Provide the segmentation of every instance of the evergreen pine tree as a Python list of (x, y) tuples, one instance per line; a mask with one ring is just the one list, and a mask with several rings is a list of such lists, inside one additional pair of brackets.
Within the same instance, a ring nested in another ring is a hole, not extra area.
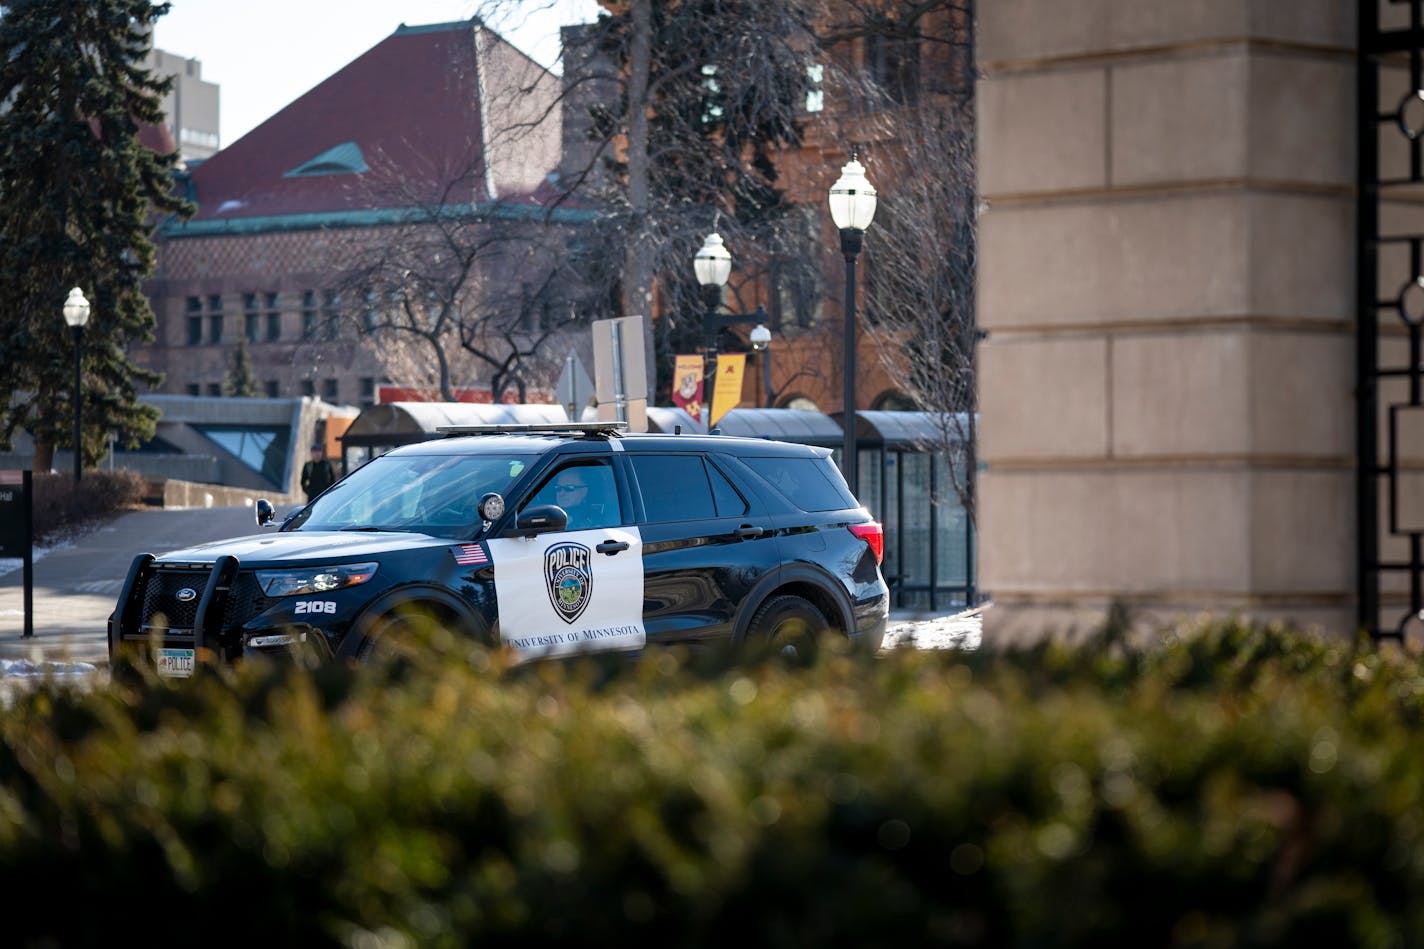
[(229, 396), (242, 397), (254, 397), (257, 393), (253, 363), (248, 350), (246, 337), (241, 337), (233, 351), (228, 374), (224, 387), (224, 393)]
[(129, 446), (152, 435), (158, 411), (138, 402), (138, 385), (155, 385), (161, 376), (130, 361), (124, 348), (131, 342), (151, 339), (156, 320), (141, 286), (156, 264), (152, 236), (158, 215), (189, 211), (172, 187), (176, 154), (158, 155), (139, 141), (140, 129), (162, 123), (161, 97), (172, 81), (157, 79), (143, 66), (154, 22), (170, 7), (141, 0), (7, 0), (0, 28), (0, 216), (0, 308), (8, 331), (0, 334), (0, 375), (11, 388), (8, 403), (0, 407), (0, 446), (9, 446), (21, 426), (35, 436), (35, 468), (49, 468), (55, 446), (72, 444), (74, 343), (59, 311), (69, 287), (80, 286), (93, 304), (82, 345), (82, 455), (92, 465), (105, 453), (107, 432), (115, 432)]

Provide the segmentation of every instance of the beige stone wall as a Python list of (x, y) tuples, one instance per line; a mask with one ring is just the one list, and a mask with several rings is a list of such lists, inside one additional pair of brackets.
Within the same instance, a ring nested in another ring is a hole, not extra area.
[(979, 9), (980, 189), (988, 206), (980, 221), (979, 321), (987, 333), (980, 359), (984, 475), (980, 483), (981, 585), (994, 601), (984, 633), (989, 642), (1094, 627), (1114, 599), (1126, 602), (1148, 621), (1208, 611), (1286, 618), (1343, 633), (1353, 630), (1353, 359), (1354, 7), (1339, 0), (1186, 0), (1169, 4), (1122, 0), (1076, 0), (1068, 17), (1060, 0), (994, 0)]

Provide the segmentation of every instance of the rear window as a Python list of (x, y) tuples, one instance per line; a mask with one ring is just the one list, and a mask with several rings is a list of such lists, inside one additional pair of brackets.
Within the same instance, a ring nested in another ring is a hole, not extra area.
[(741, 460), (773, 485), (790, 502), (805, 511), (831, 511), (857, 507), (858, 503), (851, 494), (840, 473), (829, 457), (753, 457), (741, 456)]

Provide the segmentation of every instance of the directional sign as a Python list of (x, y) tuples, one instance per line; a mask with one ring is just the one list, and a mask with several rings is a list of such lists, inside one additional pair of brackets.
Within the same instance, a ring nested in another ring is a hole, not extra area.
[(556, 385), (557, 401), (565, 407), (571, 421), (581, 421), (583, 408), (594, 395), (594, 385), (575, 350), (570, 350), (564, 361), (564, 366)]

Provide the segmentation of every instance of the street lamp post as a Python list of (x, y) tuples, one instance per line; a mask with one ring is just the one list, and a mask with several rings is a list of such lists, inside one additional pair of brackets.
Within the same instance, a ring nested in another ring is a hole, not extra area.
[(856, 437), (856, 325), (855, 260), (861, 249), (864, 233), (873, 219), (877, 202), (876, 191), (866, 178), (864, 168), (852, 153), (851, 160), (842, 168), (841, 176), (829, 189), (829, 203), (832, 220), (840, 231), (841, 248), (846, 264), (844, 316), (844, 358), (843, 441), (842, 470), (852, 494), (858, 495), (858, 465)]
[(70, 291), (62, 307), (62, 312), (65, 323), (73, 329), (75, 358), (74, 384), (72, 396), (74, 405), (74, 475), (76, 484), (80, 481), (82, 472), (81, 383), (81, 354), (83, 329), (88, 320), (90, 312), (90, 305), (79, 287), (74, 287)]
[[(753, 350), (763, 354), (763, 360), (771, 337), (770, 331), (765, 325), (769, 318), (763, 307), (759, 306), (750, 314), (718, 314), (722, 289), (730, 276), (731, 256), (719, 234), (713, 232), (707, 236), (693, 260), (695, 276), (702, 288), (705, 307), (702, 324), (705, 353), (703, 407), (703, 428), (709, 427), (711, 402), (715, 380), (715, 364), (717, 353), (717, 337), (721, 330), (734, 325), (755, 324), (749, 335), (749, 341)], [(764, 366), (767, 391), (771, 392), (769, 370)]]
[[(771, 332), (764, 324), (759, 323), (751, 331), (748, 338), (753, 350), (759, 353), (763, 378), (763, 387), (765, 395), (765, 407), (772, 408), (773, 393), (771, 380), (770, 357), (770, 345)], [(762, 312), (759, 307), (758, 313)]]

